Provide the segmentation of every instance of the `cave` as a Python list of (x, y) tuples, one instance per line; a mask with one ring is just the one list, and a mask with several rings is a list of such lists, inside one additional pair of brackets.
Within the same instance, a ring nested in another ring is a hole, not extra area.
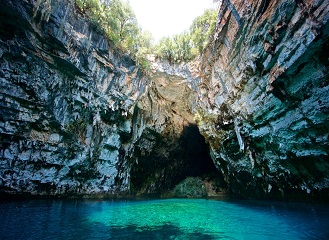
[(119, 197), (142, 195), (162, 195), (188, 178), (211, 179), (230, 194), (246, 198), (299, 199), (327, 201), (329, 185), (328, 142), (329, 103), (328, 92), (328, 56), (327, 52), (329, 31), (327, 1), (318, 1), (316, 5), (303, 4), (299, 1), (260, 1), (256, 4), (240, 4), (236, 1), (227, 2), (215, 10), (216, 23), (210, 39), (196, 58), (186, 59), (159, 56), (152, 50), (141, 59), (112, 41), (110, 36), (103, 34), (93, 21), (79, 11), (73, 1), (24, 1), (0, 1), (0, 82), (1, 88), (0, 147), (1, 160), (0, 169), (0, 193), (16, 195), (24, 193), (36, 196)]
[(149, 155), (145, 156), (138, 155), (138, 162), (134, 163), (131, 172), (131, 188), (133, 194), (142, 195), (152, 195), (156, 196), (164, 194), (170, 190), (183, 180), (189, 177), (200, 178), (205, 181), (212, 181), (216, 183), (216, 187), (226, 188), (222, 175), (216, 168), (209, 154), (209, 147), (204, 138), (200, 133), (196, 124), (189, 124), (184, 127), (179, 138), (171, 139), (159, 138), (157, 141), (157, 145)]
[(192, 124), (185, 127), (182, 136), (180, 140), (183, 149), (187, 159), (188, 159), (186, 167), (186, 176), (201, 176), (205, 174), (215, 173), (217, 171), (209, 154), (209, 146), (205, 143), (205, 139), (200, 133), (198, 128), (196, 124)]

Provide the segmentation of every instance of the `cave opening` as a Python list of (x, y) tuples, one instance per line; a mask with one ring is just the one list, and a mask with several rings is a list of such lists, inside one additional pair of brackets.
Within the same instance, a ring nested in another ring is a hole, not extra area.
[(184, 150), (185, 156), (187, 159), (185, 167), (186, 167), (186, 171), (185, 175), (186, 177), (191, 176), (202, 176), (206, 174), (212, 174), (219, 173), (215, 166), (210, 156), (209, 151), (209, 146), (206, 144), (205, 139), (200, 133), (198, 128), (196, 124), (191, 124), (186, 126), (185, 126), (180, 140), (180, 144)]
[(211, 182), (213, 187), (217, 189), (225, 189), (226, 187), (223, 176), (220, 171), (217, 170), (210, 156), (209, 147), (204, 138), (200, 133), (196, 124), (190, 124), (185, 126), (179, 138), (171, 138), (160, 136), (156, 141), (156, 146), (153, 151), (153, 152), (146, 156), (142, 156), (136, 152), (139, 161), (133, 165), (131, 171), (131, 178), (130, 180), (132, 193), (139, 195), (162, 195), (162, 194), (172, 190), (177, 184), (188, 178), (197, 178), (207, 183)]

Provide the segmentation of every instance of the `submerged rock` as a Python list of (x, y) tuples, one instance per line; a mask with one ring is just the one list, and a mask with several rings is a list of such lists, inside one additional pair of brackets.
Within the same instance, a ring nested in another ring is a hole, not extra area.
[(175, 186), (173, 189), (164, 195), (165, 197), (172, 196), (170, 197), (187, 198), (202, 198), (206, 197), (211, 198), (226, 197), (229, 195), (226, 191), (227, 187), (219, 177), (214, 174), (216, 173), (209, 174), (199, 177), (188, 177)]

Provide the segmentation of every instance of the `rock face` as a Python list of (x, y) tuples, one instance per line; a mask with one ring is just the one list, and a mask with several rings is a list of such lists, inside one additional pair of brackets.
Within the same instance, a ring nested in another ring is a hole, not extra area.
[(202, 67), (204, 77), (202, 83), (196, 89), (199, 93), (198, 106), (195, 110), (200, 131), (211, 145), (211, 155), (216, 166), (222, 172), (231, 192), (248, 197), (293, 198), (313, 198), (328, 199), (329, 180), (328, 176), (329, 170), (329, 124), (329, 96), (328, 67), (329, 1), (273, 1), (269, 0), (247, 1), (224, 0), (219, 3), (219, 12), (214, 40), (203, 54)]
[[(0, 158), (0, 193), (27, 193), (37, 195), (80, 195), (161, 194), (186, 178), (199, 180), (195, 183), (216, 195), (218, 187), (225, 188), (231, 193), (246, 197), (290, 198), (328, 200), (329, 178), (329, 121), (328, 70), (329, 8), (328, 1), (266, 0), (252, 1), (224, 0), (219, 2), (219, 14), (213, 39), (198, 61), (173, 65), (151, 58), (153, 73), (148, 77), (144, 76), (130, 57), (116, 50), (91, 23), (75, 10), (73, 1), (29, 0), (0, 0)], [(188, 187), (187, 180), (178, 186)], [(207, 194), (200, 188), (201, 196)]]
[(76, 11), (72, 0), (56, 1), (47, 0), (29, 1), (14, 0), (0, 2), (0, 57), (1, 110), (0, 127), (1, 160), (0, 165), (0, 185), (3, 193), (28, 193), (36, 195), (81, 195), (160, 194), (188, 176), (201, 175), (206, 172), (216, 171), (209, 154), (209, 150), (197, 128), (190, 110), (194, 97), (190, 89), (184, 81), (192, 78), (190, 71), (185, 65), (180, 68), (170, 66), (166, 63), (155, 62), (153, 78), (145, 78), (130, 57), (119, 52), (80, 14)]
[(205, 186), (202, 180), (203, 179), (189, 177), (184, 180), (175, 187), (173, 191), (174, 191), (174, 195), (175, 197), (186, 198), (192, 198), (190, 197), (198, 198), (207, 197), (206, 187)]
[(60, 194), (81, 194), (126, 193), (129, 189), (129, 158), (139, 134), (132, 124), (136, 100), (146, 91), (147, 81), (136, 67), (130, 57), (116, 52), (107, 40), (89, 23), (76, 13), (72, 1), (54, 1), (48, 0), (28, 1), (0, 1), (0, 38), (0, 65), (0, 96), (1, 100), (0, 129), (1, 155), (0, 168), (0, 187), (5, 192), (55, 195)]

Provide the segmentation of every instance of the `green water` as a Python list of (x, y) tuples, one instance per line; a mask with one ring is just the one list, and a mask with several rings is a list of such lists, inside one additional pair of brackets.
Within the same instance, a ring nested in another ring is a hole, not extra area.
[(254, 240), (273, 239), (287, 240), (294, 239), (329, 239), (329, 206), (324, 206), (307, 204), (255, 201), (220, 201), (200, 199), (169, 199), (165, 200), (116, 201), (90, 200), (46, 200), (7, 202), (0, 202), (0, 239), (75, 239), (79, 240), (90, 239), (250, 239)]

